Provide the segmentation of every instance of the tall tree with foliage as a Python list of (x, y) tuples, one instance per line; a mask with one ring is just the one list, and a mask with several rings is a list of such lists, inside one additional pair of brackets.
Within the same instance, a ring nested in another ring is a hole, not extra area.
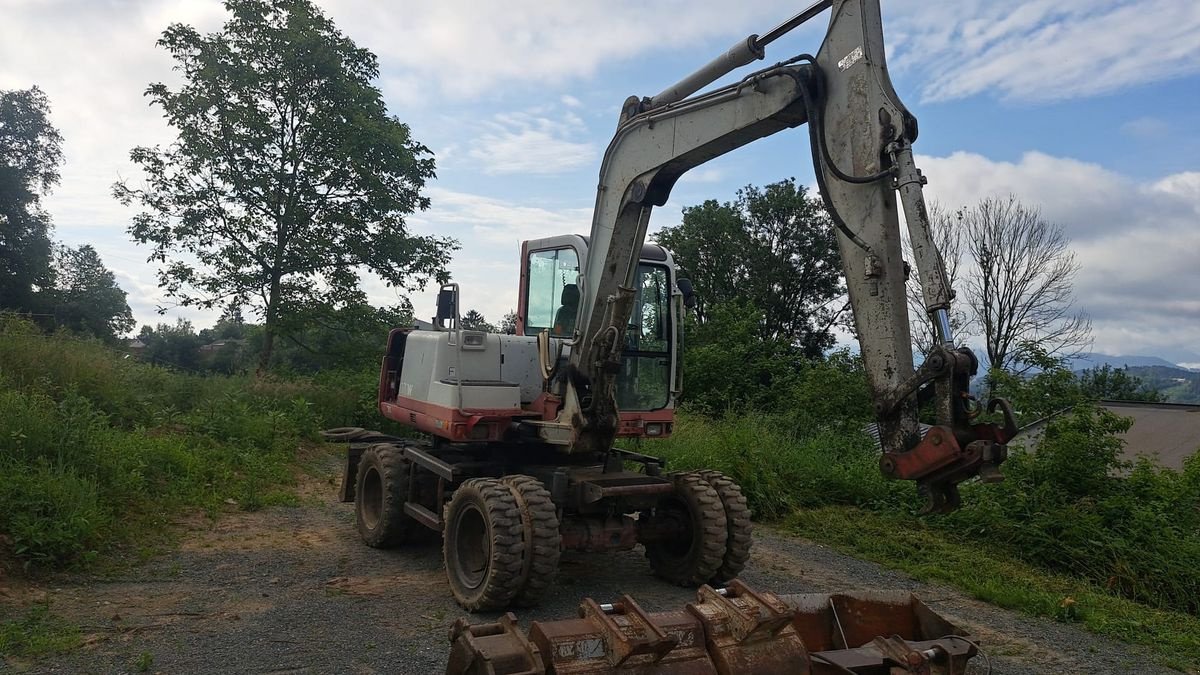
[(498, 327), (499, 332), (503, 334), (516, 334), (517, 315), (515, 310), (509, 310), (503, 317), (499, 326)]
[(51, 221), (39, 202), (59, 181), (59, 167), (62, 161), (61, 136), (49, 120), (50, 109), (47, 96), (36, 86), (26, 90), (0, 90), (0, 308), (34, 312), (41, 307), (35, 292), (51, 287), (52, 279), (52, 245), (50, 237)]
[(967, 300), (983, 334), (989, 363), (995, 368), (1027, 370), (1031, 365), (1018, 359), (1022, 344), (1035, 347), (1051, 357), (1069, 358), (1083, 351), (1091, 342), (1091, 324), (1086, 315), (1075, 310), (1073, 304), (1073, 279), (1080, 268), (1062, 226), (1046, 221), (1037, 209), (1023, 205), (1013, 195), (1006, 198), (985, 198), (976, 206), (963, 212), (962, 222), (966, 232), (968, 249), (979, 270), (967, 282)]
[(840, 261), (834, 229), (821, 201), (808, 195), (806, 188), (790, 178), (761, 188), (749, 186), (739, 190), (733, 203), (709, 200), (695, 207), (684, 207), (681, 225), (665, 228), (655, 235), (655, 240), (672, 251), (678, 264), (689, 274), (700, 302), (697, 315), (702, 324), (710, 319), (719, 305), (745, 301), (762, 315), (755, 335), (764, 340), (781, 340), (799, 347), (806, 355), (816, 356), (833, 344), (831, 329), (841, 312), (833, 304), (844, 292)]
[(141, 358), (153, 364), (168, 366), (188, 371), (198, 371), (201, 366), (200, 346), (204, 343), (195, 331), (190, 321), (180, 318), (173, 324), (160, 323), (153, 327), (144, 324), (137, 338), (146, 346)]
[(117, 285), (114, 274), (106, 268), (93, 246), (84, 244), (76, 248), (58, 246), (55, 253), (54, 286), (52, 292), (52, 311), (56, 323), (78, 332), (90, 334), (111, 342), (128, 333), (135, 324), (123, 290)]
[(483, 315), (475, 309), (470, 309), (462, 318), (462, 327), (466, 329), (494, 333), (500, 332), (496, 327), (489, 323)]
[(179, 304), (206, 307), (237, 305), (252, 307), (264, 321), (264, 339), (259, 361), (260, 372), (269, 367), (276, 336), (300, 331), (314, 312), (329, 314), (338, 307), (363, 304), (359, 270), (368, 269), (390, 284), (407, 290), (446, 277), (445, 266), (457, 243), (450, 239), (410, 235), (404, 218), (430, 202), (420, 191), (435, 172), (431, 151), (412, 138), (408, 126), (388, 114), (379, 90), (371, 82), (380, 75), (376, 57), (347, 38), (309, 0), (225, 0), (231, 16), (219, 33), (202, 35), (189, 25), (172, 24), (157, 42), (175, 58), (184, 83), (176, 91), (159, 82), (145, 92), (180, 135), (169, 147), (135, 147), (130, 156), (147, 174), (142, 188), (121, 181), (113, 189), (121, 202), (142, 206), (129, 231), (137, 242), (152, 245), (151, 259), (160, 262), (159, 283)]

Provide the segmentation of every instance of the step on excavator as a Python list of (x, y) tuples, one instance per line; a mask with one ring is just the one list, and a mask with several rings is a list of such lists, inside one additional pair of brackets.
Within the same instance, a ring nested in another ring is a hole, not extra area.
[[(442, 534), (445, 570), (454, 599), (470, 612), (533, 604), (552, 585), (562, 549), (595, 552), (644, 547), (652, 573), (671, 583), (700, 588), (698, 602), (671, 616), (646, 614), (629, 597), (606, 606), (585, 600), (579, 625), (534, 624), (530, 643), (511, 621), (455, 628), (451, 672), (898, 672), (957, 671), (973, 644), (914, 600), (826, 597), (831, 612), (801, 611), (812, 604), (755, 592), (735, 581), (749, 559), (752, 540), (749, 507), (736, 482), (715, 471), (667, 472), (659, 458), (615, 446), (618, 438), (660, 438), (672, 434), (674, 404), (681, 390), (680, 350), (684, 312), (694, 301), (690, 282), (680, 278), (669, 251), (645, 241), (651, 210), (664, 204), (678, 178), (698, 165), (767, 136), (806, 124), (818, 189), (837, 232), (843, 269), (877, 421), (881, 471), (888, 477), (915, 481), (932, 513), (959, 506), (958, 484), (973, 477), (996, 482), (1015, 426), (1009, 405), (999, 398), (981, 404), (968, 389), (979, 362), (968, 348), (956, 345), (948, 317), (953, 294), (933, 238), (912, 148), (919, 126), (895, 93), (886, 68), (879, 0), (820, 0), (765, 34), (749, 36), (702, 68), (653, 97), (628, 97), (601, 165), (591, 232), (523, 242), (516, 334), (499, 336), (462, 327), (457, 284), (441, 287), (432, 330), (394, 329), (389, 336), (377, 387), (380, 414), (428, 434), (426, 442), (357, 429), (330, 429), (325, 437), (349, 444), (340, 498), (355, 503), (357, 530), (370, 547), (399, 546), (428, 530)], [(748, 74), (731, 85), (700, 91), (732, 71), (765, 58), (766, 45), (828, 10), (829, 28), (817, 53), (798, 55)], [(937, 342), (915, 367), (904, 285), (916, 274)], [(782, 648), (782, 634), (801, 642), (778, 669), (718, 662), (718, 642), (765, 655)], [(666, 670), (667, 658), (685, 646), (715, 669)], [(497, 643), (539, 658), (500, 668)], [(911, 242), (912, 265), (901, 257), (900, 210)], [(918, 425), (918, 405), (931, 403), (936, 424)], [(855, 662), (828, 652), (861, 648), (871, 653)], [(815, 637), (831, 618), (840, 632), (837, 641)], [(984, 411), (1003, 415), (1001, 424), (984, 422)]]

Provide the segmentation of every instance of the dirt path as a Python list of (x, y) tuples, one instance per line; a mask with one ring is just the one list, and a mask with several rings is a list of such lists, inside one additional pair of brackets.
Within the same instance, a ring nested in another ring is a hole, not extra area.
[[(178, 551), (138, 568), (123, 579), (61, 581), (26, 594), (48, 600), (52, 610), (82, 624), (86, 646), (70, 654), (32, 662), (0, 661), (0, 672), (37, 673), (439, 673), (444, 669), (449, 625), (463, 613), (449, 597), (437, 543), (392, 552), (370, 549), (356, 540), (351, 506), (334, 502), (333, 474), (304, 480), (305, 506), (228, 515), (189, 534)], [(782, 593), (841, 591), (852, 588), (906, 588), (918, 593), (927, 604), (980, 637), (997, 673), (1166, 673), (1139, 650), (1090, 635), (1071, 626), (1021, 616), (970, 599), (948, 588), (927, 585), (812, 543), (759, 528), (753, 560), (743, 578), (754, 587)], [(622, 592), (633, 594), (647, 610), (680, 607), (695, 594), (653, 579), (640, 552), (636, 552), (600, 555), (565, 554), (557, 585), (541, 608), (517, 612), (522, 620), (571, 617), (581, 598), (590, 595), (603, 602)]]

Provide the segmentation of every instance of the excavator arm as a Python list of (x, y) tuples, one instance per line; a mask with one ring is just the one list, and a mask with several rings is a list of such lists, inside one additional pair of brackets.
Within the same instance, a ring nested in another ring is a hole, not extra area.
[[(947, 315), (953, 296), (939, 252), (934, 245), (922, 192), (925, 181), (914, 164), (912, 148), (918, 124), (896, 96), (886, 69), (879, 0), (821, 0), (761, 37), (752, 35), (695, 73), (653, 97), (627, 99), (601, 168), (578, 321), (578, 339), (569, 356), (563, 406), (556, 425), (570, 432), (572, 449), (605, 453), (614, 440), (618, 422), (615, 387), (625, 333), (636, 291), (633, 283), (652, 207), (664, 205), (675, 182), (688, 170), (755, 140), (807, 122), (815, 171), (822, 197), (836, 226), (849, 297), (874, 404), (882, 448), (881, 469), (888, 476), (917, 481), (935, 512), (958, 506), (957, 483), (976, 475), (999, 481), (998, 466), (1006, 456), (1005, 444), (1016, 429), (1005, 401), (990, 401), (987, 408), (1004, 412), (1004, 426), (977, 422), (983, 407), (971, 397), (968, 384), (978, 365), (970, 350), (956, 346)], [(831, 10), (828, 32), (816, 56), (801, 55), (753, 73), (736, 83), (695, 96), (697, 91), (734, 69), (764, 57), (765, 45), (827, 9)], [(911, 267), (901, 257), (900, 212), (904, 214), (927, 312), (937, 331), (938, 345), (914, 368), (904, 287)], [(917, 417), (918, 402), (933, 397), (936, 424), (923, 433)]]

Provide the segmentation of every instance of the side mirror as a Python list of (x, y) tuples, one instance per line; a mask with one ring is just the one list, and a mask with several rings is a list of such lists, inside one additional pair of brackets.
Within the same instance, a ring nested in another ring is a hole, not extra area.
[(676, 284), (682, 294), (685, 307), (689, 309), (695, 309), (698, 303), (693, 287), (689, 279), (681, 278), (676, 281)]
[(442, 287), (439, 292), (437, 299), (437, 309), (434, 323), (440, 328), (446, 328), (446, 321), (453, 319), (457, 328), (458, 284), (449, 284)]

